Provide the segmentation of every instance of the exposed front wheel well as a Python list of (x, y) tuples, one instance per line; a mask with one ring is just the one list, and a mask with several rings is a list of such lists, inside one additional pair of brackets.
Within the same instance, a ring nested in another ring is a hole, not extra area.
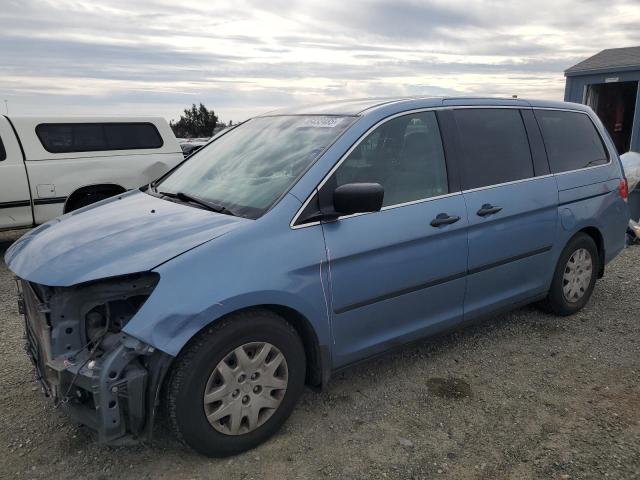
[(602, 235), (600, 231), (595, 227), (588, 227), (581, 229), (578, 233), (582, 232), (588, 235), (592, 238), (596, 245), (598, 250), (599, 260), (599, 265), (598, 278), (602, 278), (604, 274), (605, 264), (605, 253), (604, 240)]
[(97, 184), (82, 187), (74, 191), (68, 198), (65, 204), (64, 213), (70, 212), (99, 201), (125, 192), (126, 190), (122, 186), (115, 184)]

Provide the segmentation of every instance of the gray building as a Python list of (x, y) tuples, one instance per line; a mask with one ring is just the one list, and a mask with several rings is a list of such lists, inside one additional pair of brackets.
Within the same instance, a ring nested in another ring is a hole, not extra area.
[[(640, 78), (640, 46), (624, 48), (606, 49), (566, 70), (565, 101), (574, 102), (589, 105), (597, 114), (609, 132), (620, 154), (632, 150), (640, 153), (640, 97), (638, 93)], [(631, 196), (630, 203), (632, 215), (636, 220), (640, 215), (640, 189), (636, 189)]]
[(610, 49), (604, 50), (566, 70), (565, 101), (587, 104), (596, 112), (608, 130), (620, 154), (630, 150), (640, 151), (640, 97), (637, 92), (640, 79), (640, 47)]

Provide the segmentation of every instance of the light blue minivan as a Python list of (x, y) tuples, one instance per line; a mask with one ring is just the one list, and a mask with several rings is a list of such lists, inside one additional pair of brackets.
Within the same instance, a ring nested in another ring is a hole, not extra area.
[(6, 253), (5, 261), (18, 278), (20, 310), (25, 314), (27, 347), (46, 395), (67, 405), (72, 416), (97, 431), (100, 442), (114, 443), (150, 437), (157, 407), (161, 407), (179, 438), (199, 452), (212, 456), (232, 455), (255, 446), (273, 434), (289, 416), (305, 385), (323, 387), (334, 371), (387, 350), (482, 317), (537, 301), (558, 315), (569, 315), (584, 307), (606, 265), (623, 249), (628, 218), (627, 185), (616, 150), (600, 121), (589, 108), (576, 104), (505, 99), (404, 98), (351, 101), (314, 106), (258, 116), (222, 133), (171, 172), (151, 184), (63, 216), (41, 226), (22, 237)]

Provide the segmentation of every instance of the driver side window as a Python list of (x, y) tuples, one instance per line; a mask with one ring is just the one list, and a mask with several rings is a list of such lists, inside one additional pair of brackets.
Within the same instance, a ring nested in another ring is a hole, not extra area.
[(382, 124), (372, 132), (353, 150), (334, 174), (336, 186), (352, 183), (371, 182), (381, 184), (384, 189), (383, 207), (424, 199), (448, 193), (447, 173), (443, 148), (435, 112), (421, 112), (396, 118)]

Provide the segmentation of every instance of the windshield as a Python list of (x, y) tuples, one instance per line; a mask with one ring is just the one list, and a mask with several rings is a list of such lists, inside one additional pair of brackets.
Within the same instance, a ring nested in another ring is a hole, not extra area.
[(275, 116), (251, 119), (206, 146), (156, 186), (158, 191), (173, 194), (185, 194), (223, 207), (234, 214), (251, 218), (258, 218), (289, 188), (298, 177), (319, 155), (330, 144), (353, 122), (354, 117), (320, 116)]

